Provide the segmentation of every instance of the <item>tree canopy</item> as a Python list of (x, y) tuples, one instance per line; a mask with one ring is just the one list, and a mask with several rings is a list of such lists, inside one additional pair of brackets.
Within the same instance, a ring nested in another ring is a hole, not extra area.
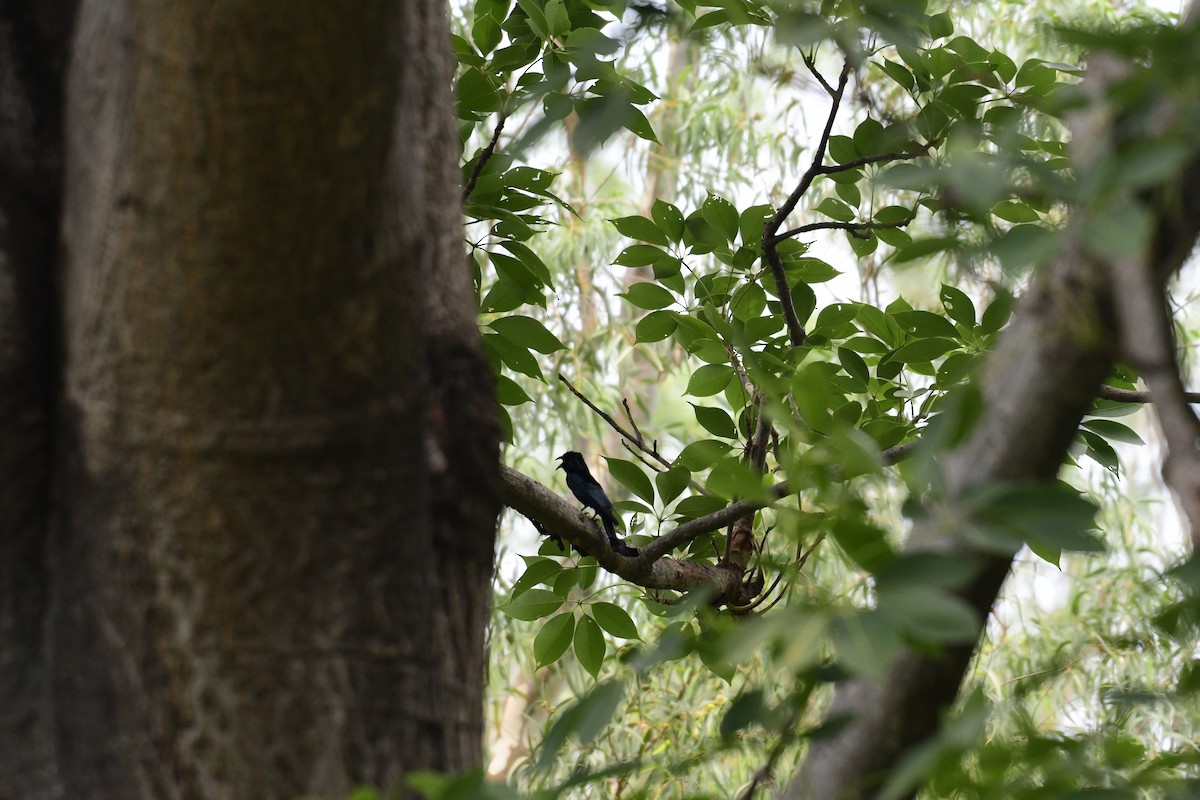
[[(1197, 494), (1196, 431), (1176, 350), (1190, 342), (1186, 283), (1173, 283), (1200, 226), (1195, 177), (1200, 102), (1195, 27), (1158, 11), (1075, 3), (961, 7), (906, 0), (777, 4), (740, 0), (634, 5), (573, 0), (482, 0), (456, 9), (454, 41), (468, 243), (484, 337), (507, 416), (504, 479), (509, 516), (492, 631), (493, 773), (516, 791), (629, 797), (874, 796), (1135, 796), (1187, 791), (1196, 763), (1193, 573), (1170, 508), (1149, 484), (1144, 436), (1162, 450), (1187, 523)], [(607, 484), (640, 557), (617, 556), (552, 473), (554, 456), (581, 449)], [(1038, 603), (1044, 585), (1066, 593), (1067, 602)], [(1144, 403), (1152, 402), (1165, 438), (1150, 429)]]

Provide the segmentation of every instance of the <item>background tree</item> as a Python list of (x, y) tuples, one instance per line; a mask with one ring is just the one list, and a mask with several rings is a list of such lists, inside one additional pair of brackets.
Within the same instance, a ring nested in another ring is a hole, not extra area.
[(0, 795), (7, 797), (284, 797), (343, 794), (359, 783), (394, 788), (413, 769), (457, 770), (479, 763), (484, 634), (495, 515), (495, 417), (457, 232), (460, 210), (453, 160), (446, 23), (439, 3), (292, 3), (285, 9), (233, 1), (160, 5), (129, 2), (9, 3), (2, 8), (3, 134), (2, 258), (4, 531), (0, 539)]

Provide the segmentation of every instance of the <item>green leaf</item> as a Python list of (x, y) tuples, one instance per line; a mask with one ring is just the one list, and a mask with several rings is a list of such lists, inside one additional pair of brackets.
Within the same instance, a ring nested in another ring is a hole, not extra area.
[(574, 615), (569, 612), (554, 616), (544, 623), (535, 638), (533, 645), (534, 656), (538, 667), (542, 667), (555, 662), (562, 656), (571, 645), (576, 626)]
[(649, 343), (661, 341), (667, 338), (675, 331), (677, 324), (675, 319), (670, 311), (653, 311), (640, 319), (636, 325), (635, 334), (635, 342), (640, 343)]
[(891, 225), (903, 224), (908, 222), (914, 217), (914, 212), (912, 209), (897, 205), (890, 205), (879, 209), (874, 216), (874, 220), (880, 224)]
[(851, 222), (855, 217), (857, 212), (842, 201), (834, 197), (827, 197), (814, 209), (839, 222)]
[[(691, 472), (699, 472), (709, 468), (727, 453), (731, 448), (729, 444), (715, 440), (702, 440), (688, 444), (676, 458), (676, 463), (685, 467)], [(719, 507), (723, 507), (724, 503), (718, 499)]]
[(872, 154), (880, 151), (880, 145), (884, 137), (883, 125), (873, 118), (868, 118), (859, 124), (853, 136), (854, 146), (857, 151), (864, 154)]
[(543, 110), (547, 120), (552, 122), (564, 119), (574, 111), (574, 101), (570, 96), (557, 93), (552, 93), (546, 95), (543, 99)]
[(597, 602), (589, 606), (590, 613), (600, 627), (612, 636), (625, 639), (640, 639), (635, 623), (626, 611), (619, 606), (606, 602)]
[(914, 310), (913, 311), (897, 312), (891, 316), (903, 330), (910, 335), (921, 337), (936, 337), (961, 338), (957, 328), (949, 321), (943, 317), (926, 311)]
[(642, 282), (629, 286), (626, 291), (618, 295), (624, 298), (633, 305), (648, 310), (656, 310), (665, 308), (675, 303), (675, 297), (668, 290), (657, 284)]
[(837, 164), (843, 164), (859, 158), (859, 154), (855, 148), (854, 140), (847, 136), (835, 135), (830, 137), (828, 144), (828, 154)]
[(674, 242), (678, 243), (683, 238), (685, 227), (684, 218), (681, 211), (675, 206), (664, 201), (656, 199), (653, 203), (651, 209), (651, 215), (658, 228)]
[(652, 504), (654, 500), (654, 489), (652, 483), (639, 466), (630, 461), (605, 456), (610, 473), (621, 483), (632, 491), (639, 497), (647, 502)]
[(544, 354), (550, 354), (567, 347), (538, 320), (523, 316), (510, 316), (493, 320), (487, 324), (499, 334), (517, 344)]
[(513, 583), (512, 594), (514, 598), (540, 583), (545, 583), (562, 571), (562, 564), (555, 559), (542, 556), (523, 557), (526, 563), (526, 571)]
[(856, 235), (850, 231), (846, 231), (847, 241), (857, 258), (864, 258), (875, 252), (878, 247), (879, 240), (873, 231), (868, 233), (865, 238)]
[(694, 495), (681, 500), (676, 507), (677, 518), (681, 521), (692, 519), (720, 510), (726, 506), (727, 502), (723, 498), (701, 495)]
[(701, 207), (701, 213), (704, 219), (728, 241), (731, 242), (737, 237), (739, 216), (736, 208), (727, 200), (719, 196), (710, 194)]
[(930, 38), (935, 39), (947, 37), (952, 33), (954, 29), (952, 20), (948, 12), (943, 12), (929, 17), (928, 28)]
[[(954, 248), (957, 244), (957, 240), (953, 237), (930, 237), (912, 241), (908, 244), (898, 248), (893, 260), (897, 263), (903, 263), (930, 256), (943, 251)], [(884, 231), (877, 231), (881, 236)]]
[(1003, 220), (1015, 223), (1025, 223), (1036, 222), (1040, 221), (1040, 215), (1028, 205), (1010, 200), (1004, 200), (993, 206), (991, 213)]
[(725, 438), (736, 438), (737, 434), (732, 418), (724, 409), (701, 406), (691, 404), (698, 422), (712, 435)]
[(1144, 440), (1131, 428), (1115, 421), (1104, 419), (1091, 419), (1082, 423), (1083, 427), (1101, 436), (1106, 440), (1138, 445), (1145, 445)]
[(655, 223), (641, 216), (626, 216), (610, 221), (622, 235), (637, 240), (665, 246), (669, 244), (668, 238), (658, 227)]
[(738, 288), (731, 299), (731, 309), (735, 318), (744, 322), (760, 317), (766, 308), (767, 302), (765, 291), (758, 282), (748, 282)]
[(858, 305), (854, 303), (836, 303), (825, 307), (818, 316), (814, 329), (833, 328), (837, 326), (854, 320), (858, 312)]
[(664, 472), (656, 474), (655, 479), (659, 495), (665, 505), (670, 504), (686, 489), (691, 476), (690, 471), (683, 466), (676, 466)]
[(875, 64), (888, 76), (905, 90), (910, 91), (915, 87), (915, 80), (911, 72), (901, 64), (886, 59), (882, 59)]
[(893, 352), (886, 360), (909, 364), (918, 364), (927, 363), (936, 359), (957, 348), (960, 343), (944, 338), (937, 337), (928, 339), (919, 339), (902, 346)]
[(764, 227), (767, 221), (772, 218), (775, 212), (770, 205), (757, 205), (746, 208), (739, 217), (739, 231), (742, 243), (749, 247), (756, 247), (760, 245)]
[[(587, 745), (609, 724), (624, 694), (624, 684), (618, 681), (610, 681), (599, 684), (576, 704), (567, 709), (543, 736), (537, 759), (537, 769), (546, 769), (553, 763), (560, 749), (569, 735), (574, 734), (582, 744)], [(576, 627), (576, 638), (582, 623), (582, 619)]]
[(537, 362), (527, 349), (515, 344), (505, 337), (498, 335), (489, 335), (484, 337), (485, 347), (495, 352), (504, 364), (517, 372), (539, 380), (544, 380), (543, 376)]
[(846, 554), (861, 567), (868, 572), (874, 573), (891, 563), (895, 557), (895, 552), (887, 540), (885, 532), (880, 528), (860, 518), (840, 517), (834, 521), (831, 530), (834, 539)]
[(603, 663), (606, 647), (602, 633), (595, 620), (587, 616), (583, 616), (576, 623), (574, 633), (574, 649), (576, 657), (581, 665), (595, 680)]
[(649, 266), (659, 259), (665, 257), (670, 257), (667, 253), (656, 246), (644, 244), (635, 244), (624, 249), (615, 260), (613, 264), (629, 267), (638, 267)]
[(696, 397), (705, 397), (714, 395), (724, 390), (734, 376), (733, 370), (728, 365), (714, 364), (709, 364), (699, 367), (689, 380), (686, 393)]
[(799, 280), (805, 284), (815, 284), (827, 282), (837, 277), (842, 273), (826, 262), (820, 259), (809, 257), (803, 257), (784, 264), (789, 278), (789, 282), (794, 283)]
[(721, 720), (719, 727), (719, 735), (724, 742), (731, 742), (738, 733), (756, 725), (769, 725), (772, 714), (764, 699), (763, 690), (752, 690), (741, 695), (734, 700)]
[(942, 283), (940, 297), (947, 312), (954, 321), (967, 328), (973, 328), (975, 324), (975, 310), (972, 302), (966, 294), (955, 287)]
[(1006, 290), (1001, 287), (997, 287), (995, 297), (985, 310), (981, 320), (981, 331), (986, 334), (994, 333), (1000, 330), (1007, 322), (1011, 314), (1014, 302), (1013, 296)]
[(500, 99), (497, 88), (483, 72), (476, 68), (469, 68), (462, 73), (457, 82), (455, 89), (457, 98), (458, 116), (462, 119), (472, 118), (476, 115), (494, 112), (500, 108)]
[(895, 347), (904, 340), (904, 333), (899, 324), (892, 316), (869, 304), (859, 304), (856, 320), (862, 329), (872, 334), (891, 347)]
[(525, 621), (531, 621), (551, 615), (560, 608), (564, 601), (562, 597), (548, 590), (533, 588), (499, 606), (499, 610), (512, 618)]
[(614, 55), (620, 48), (619, 42), (606, 36), (597, 28), (589, 27), (580, 27), (571, 31), (566, 40), (565, 45), (566, 49), (579, 51), (601, 56)]
[(843, 342), (843, 346), (861, 354), (883, 355), (889, 351), (889, 347), (885, 344), (877, 339), (865, 336), (855, 336)]
[(498, 375), (496, 392), (498, 402), (503, 405), (512, 406), (520, 405), (527, 402), (531, 402), (531, 398), (520, 385), (505, 375)]
[(658, 144), (658, 139), (644, 113), (631, 105), (628, 110), (625, 127), (640, 138), (653, 143)]
[(835, 192), (839, 198), (852, 208), (857, 208), (861, 203), (862, 199), (861, 192), (857, 185), (852, 183), (835, 184)]
[(849, 375), (859, 381), (862, 385), (862, 391), (866, 391), (869, 380), (869, 372), (865, 361), (855, 352), (845, 347), (839, 347), (837, 351), (839, 362)]
[(503, 32), (499, 21), (489, 14), (477, 17), (472, 27), (472, 39), (483, 54), (490, 54), (502, 41)]

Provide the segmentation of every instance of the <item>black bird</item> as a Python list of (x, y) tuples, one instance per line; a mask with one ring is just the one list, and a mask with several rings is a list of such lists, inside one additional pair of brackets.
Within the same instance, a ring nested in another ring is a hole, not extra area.
[(625, 556), (634, 557), (638, 555), (638, 550), (628, 545), (617, 537), (615, 531), (617, 520), (613, 510), (613, 505), (600, 485), (591, 474), (581, 453), (574, 451), (568, 451), (559, 457), (561, 463), (558, 467), (565, 471), (567, 485), (578, 500), (587, 508), (594, 510), (603, 522), (612, 548), (618, 553)]

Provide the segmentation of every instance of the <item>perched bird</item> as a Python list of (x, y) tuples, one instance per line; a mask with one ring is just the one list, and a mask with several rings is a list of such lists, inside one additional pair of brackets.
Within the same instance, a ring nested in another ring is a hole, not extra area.
[(616, 536), (615, 529), (617, 522), (612, 503), (600, 485), (591, 474), (581, 453), (573, 451), (568, 451), (558, 458), (562, 461), (559, 466), (566, 474), (567, 485), (578, 500), (587, 508), (593, 509), (603, 522), (612, 548), (619, 554), (632, 557), (638, 555), (638, 550), (628, 545)]

